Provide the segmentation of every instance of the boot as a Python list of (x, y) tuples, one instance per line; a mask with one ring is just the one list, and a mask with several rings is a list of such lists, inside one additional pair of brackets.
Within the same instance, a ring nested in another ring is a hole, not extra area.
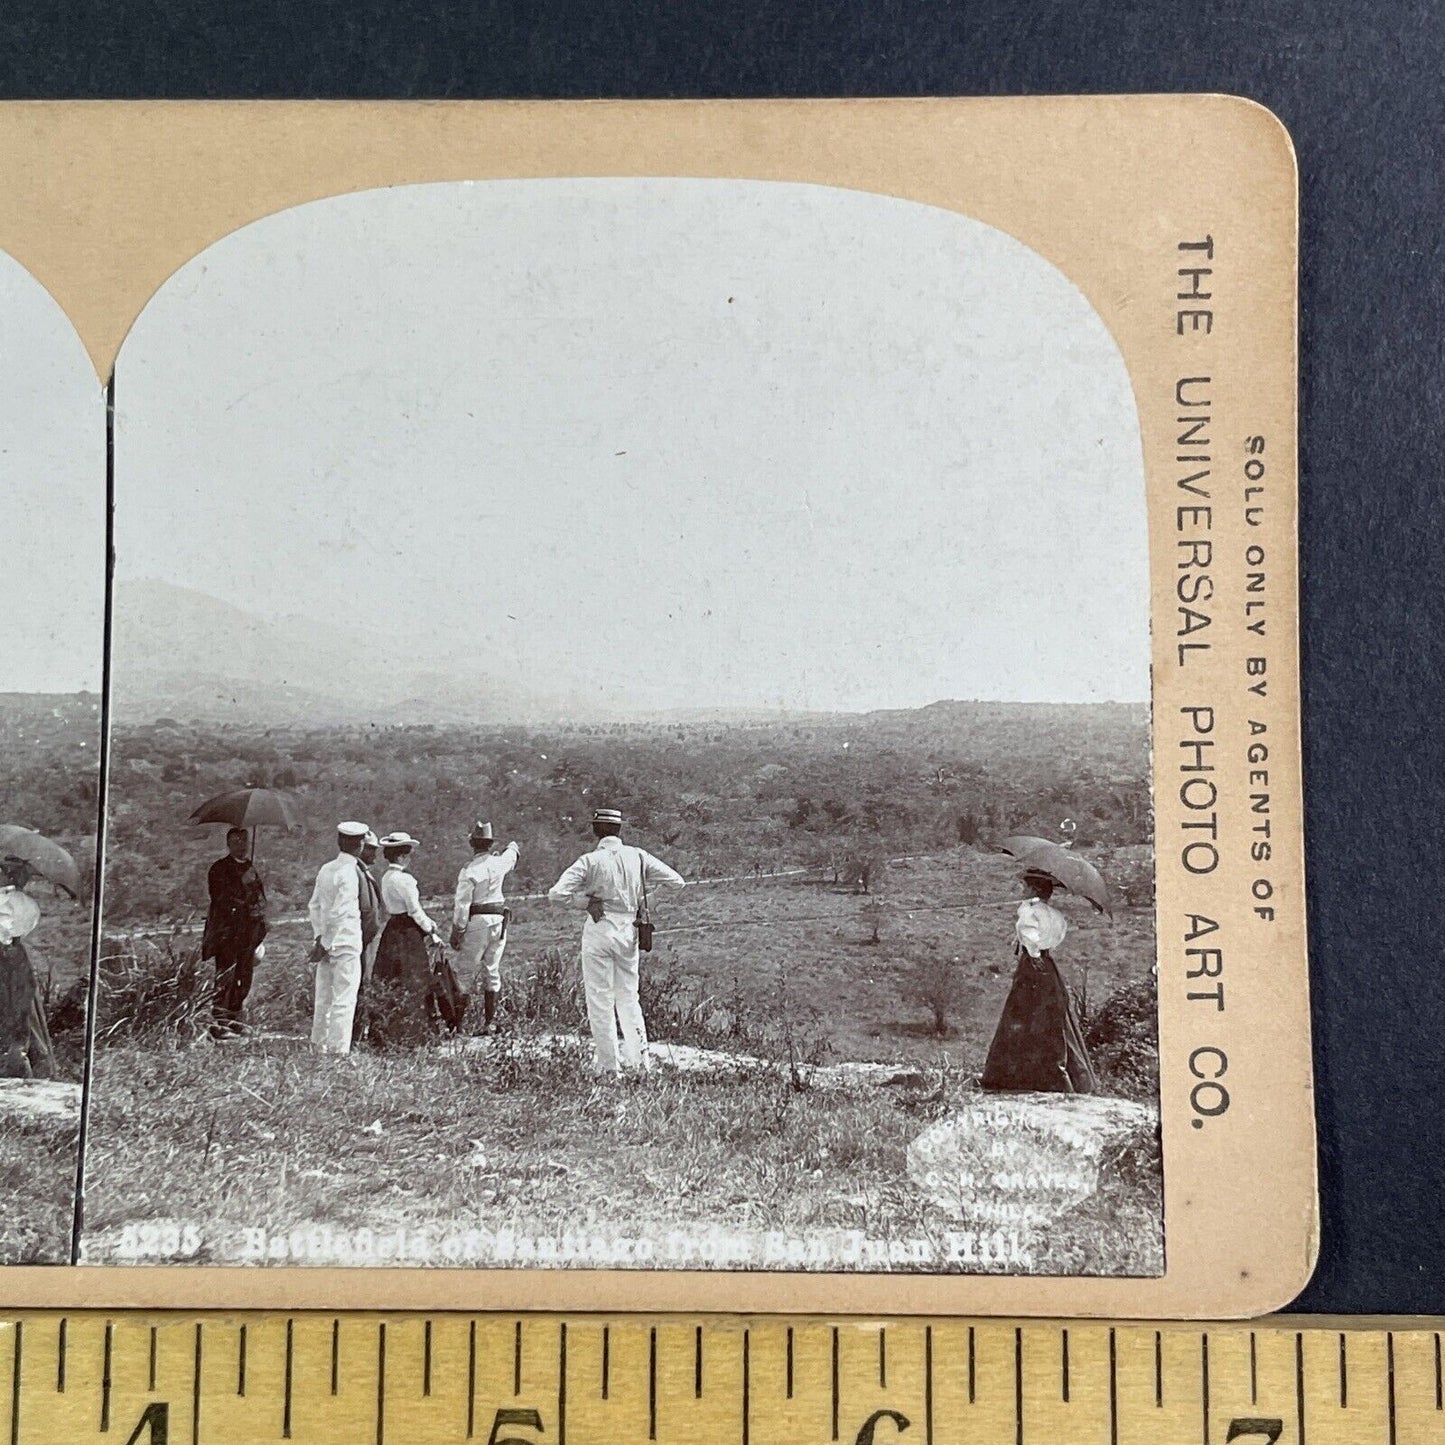
[(495, 1017), (499, 993), (493, 990), (485, 990), (484, 995), (484, 1008), (483, 1033), (489, 1035), (496, 1032)]

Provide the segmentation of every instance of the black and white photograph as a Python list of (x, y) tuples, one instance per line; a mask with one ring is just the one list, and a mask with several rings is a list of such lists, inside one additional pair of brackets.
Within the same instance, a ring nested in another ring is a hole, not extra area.
[[(438, 183), (360, 192), (284, 210), (223, 237), (166, 280), (125, 337), (114, 372), (114, 551), (107, 832), (85, 1167), (84, 1263), (767, 1270), (1152, 1277), (1164, 1272), (1151, 777), (1149, 566), (1143, 458), (1135, 399), (1120, 350), (1087, 296), (1056, 265), (1009, 234), (955, 212), (866, 192), (771, 181), (598, 178)], [(82, 745), (97, 675), (51, 675), (28, 592), (9, 613), (26, 673), (5, 681), (6, 728), (44, 727), (68, 750)], [(89, 754), (56, 753), (66, 766), (26, 780), (22, 818), (84, 867)], [(74, 997), (61, 946), (89, 884), (41, 872), (35, 894), (54, 978), (30, 962), (53, 1012)]]
[(106, 508), (104, 393), (91, 361), (65, 313), (33, 276), (13, 258), (0, 253), (0, 311), (6, 340), (0, 351), (0, 474), (3, 478), (5, 553), (0, 579), (5, 641), (0, 664), (0, 1085), (0, 1264), (62, 1264), (71, 1259), (92, 935), (92, 892), (98, 827), (104, 645)]

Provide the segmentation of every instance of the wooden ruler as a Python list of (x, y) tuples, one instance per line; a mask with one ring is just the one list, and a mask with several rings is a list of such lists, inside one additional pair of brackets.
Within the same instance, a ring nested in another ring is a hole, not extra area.
[(493, 1445), (616, 1445), (631, 1441), (883, 1445), (905, 1436), (910, 1445), (1231, 1445), (1404, 1445), (1445, 1439), (1440, 1332), (1430, 1322), (1270, 1318), (1253, 1324), (1177, 1325), (939, 1320), (857, 1321), (601, 1316), (36, 1314), (0, 1321), (0, 1445), (188, 1445), (294, 1441), (347, 1445), (417, 1445), (474, 1440)]

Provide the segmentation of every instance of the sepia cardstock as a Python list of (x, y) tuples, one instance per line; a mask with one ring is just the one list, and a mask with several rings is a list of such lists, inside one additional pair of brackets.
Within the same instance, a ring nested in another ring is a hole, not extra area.
[[(1247, 1316), (1287, 1303), (1315, 1259), (1315, 1176), (1301, 830), (1296, 557), (1296, 171), (1288, 136), (1265, 110), (1222, 96), (650, 103), (18, 103), (0, 108), (1, 250), (43, 288), (75, 327), (98, 417), (109, 393), (112, 576), (105, 638), (93, 618), (31, 650), (100, 653), (109, 637), (106, 823), (86, 1057), (79, 1263), (0, 1273), (12, 1305), (867, 1311), (1111, 1316)], [(526, 1002), (507, 1035), (318, 1060), (309, 1051), (305, 902), (338, 823), (354, 819), (422, 839), (413, 865), (430, 920), (451, 913), (451, 883), (475, 818), (517, 838), (502, 1008)], [(593, 847), (587, 821), (599, 806), (628, 813), (624, 840), (681, 865), (690, 885), (671, 903), (651, 873), (659, 951), (641, 956), (655, 1079), (591, 1089), (575, 912), (546, 907), (562, 865)], [(296, 794), (306, 815), (298, 832), (252, 833), (272, 902), (254, 1029), (216, 1045), (173, 998), (209, 1001), (195, 914), (222, 836), (197, 832), (176, 803), (256, 783)], [(13, 807), (37, 826), (50, 812), (26, 769), (83, 743), (100, 710), (75, 673), (17, 669), (9, 695)], [(70, 526), (33, 517), (19, 570), (53, 579), (67, 537), (78, 577), (99, 541), (77, 507)], [(1028, 850), (1043, 833), (1059, 886), (1048, 907), (1018, 913)], [(1039, 1035), (1057, 1044), (1067, 1086), (1008, 1082)], [(335, 1147), (319, 1159), (299, 1127), (336, 1109)], [(17, 1248), (17, 1260), (69, 1258), (69, 1243)], [(1089, 906), (1095, 864), (1111, 897), (1109, 914)], [(360, 1221), (347, 1198), (389, 1179)]]

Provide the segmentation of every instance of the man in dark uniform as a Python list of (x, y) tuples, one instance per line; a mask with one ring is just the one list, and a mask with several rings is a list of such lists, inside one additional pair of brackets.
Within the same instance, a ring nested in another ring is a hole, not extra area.
[(354, 1048), (369, 1037), (371, 1019), (368, 995), (384, 914), (381, 901), (380, 884), (373, 867), (379, 851), (379, 841), (374, 831), (367, 829), (358, 861), (361, 884), (360, 899), (362, 939), (362, 977), (352, 1028), (352, 1044)]
[(208, 874), (210, 904), (203, 939), (202, 958), (214, 958), (216, 968), (210, 1034), (215, 1039), (239, 1033), (244, 1004), (252, 983), (256, 955), (266, 935), (266, 901), (263, 883), (249, 856), (249, 836), (245, 829), (233, 826), (226, 834), (227, 856), (212, 864)]

